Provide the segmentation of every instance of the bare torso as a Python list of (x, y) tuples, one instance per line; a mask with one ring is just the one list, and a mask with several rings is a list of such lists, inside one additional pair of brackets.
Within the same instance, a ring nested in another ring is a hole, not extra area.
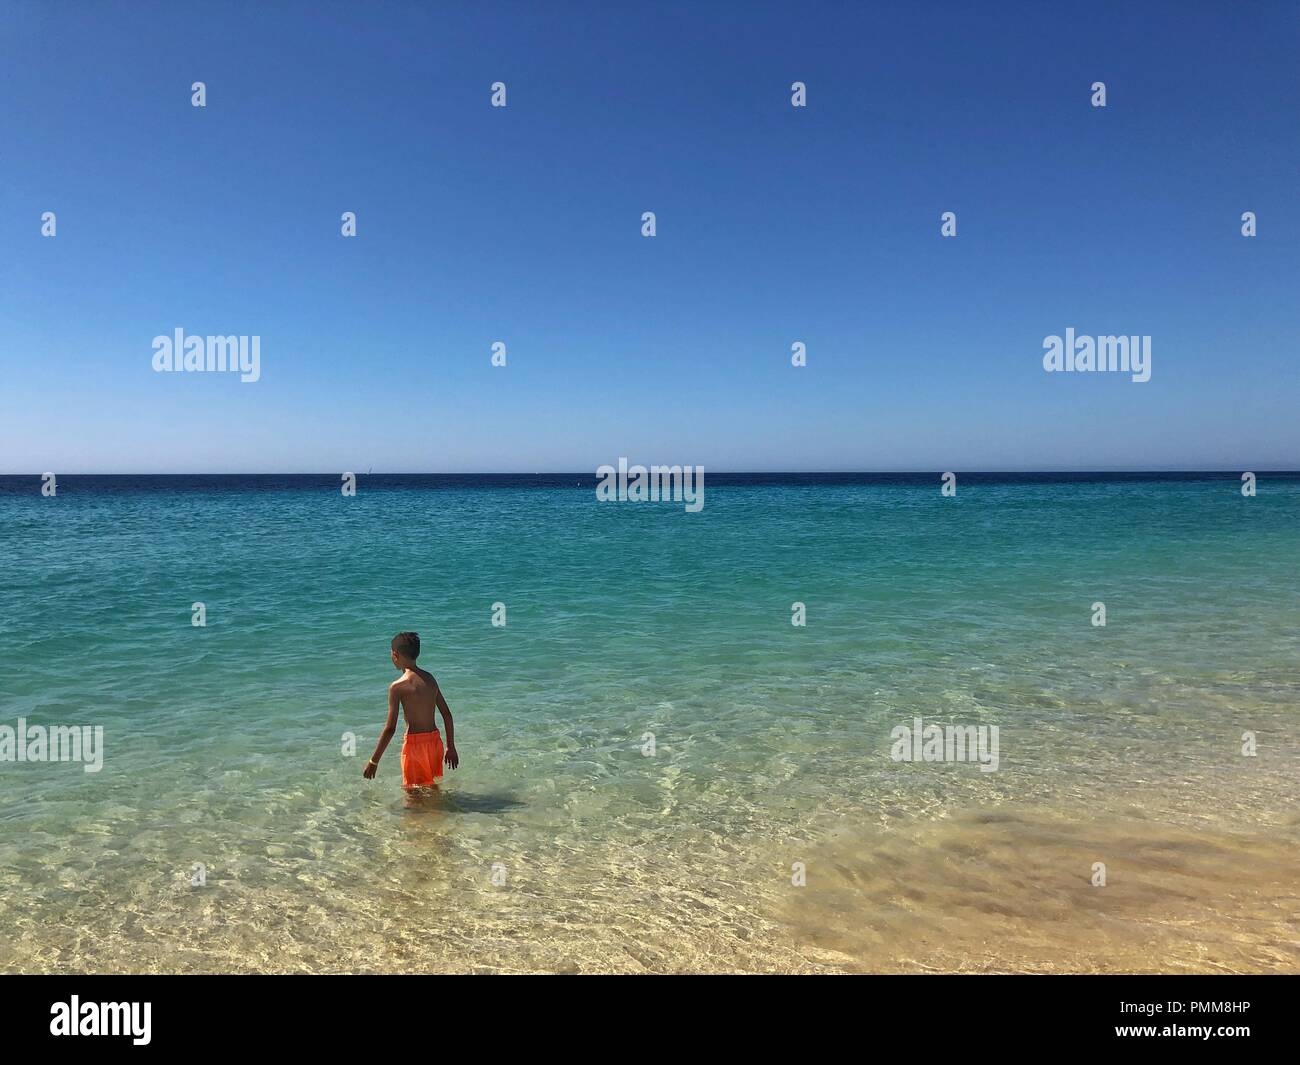
[(435, 678), (428, 672), (417, 667), (412, 667), (391, 686), (398, 694), (409, 733), (422, 733), (436, 731), (436, 715), (439, 690)]

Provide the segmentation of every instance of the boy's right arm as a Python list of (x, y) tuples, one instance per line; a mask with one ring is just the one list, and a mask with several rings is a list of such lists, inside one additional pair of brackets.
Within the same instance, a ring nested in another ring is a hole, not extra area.
[(440, 687), (435, 680), (435, 702), (442, 715), (447, 735), (447, 742), (445, 758), (445, 763), (453, 769), (458, 768), (459, 760), (454, 738), (454, 724), (450, 710), (442, 694)]

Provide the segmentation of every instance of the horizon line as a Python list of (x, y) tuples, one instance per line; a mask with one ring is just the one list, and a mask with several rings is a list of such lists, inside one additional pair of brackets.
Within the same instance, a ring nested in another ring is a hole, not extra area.
[[(1082, 474), (1131, 475), (1175, 474), (1238, 474), (1246, 472), (1273, 474), (1300, 474), (1300, 468), (1269, 468), (1244, 466), (1210, 468), (1192, 467), (1104, 468), (1064, 467), (1005, 469), (749, 469), (716, 469), (713, 476), (872, 476), (893, 475), (937, 476), (947, 472), (970, 475)], [(0, 478), (40, 478), (51, 472), (61, 477), (338, 477), (347, 472), (359, 477), (374, 476), (436, 476), (459, 477), (494, 476), (505, 477), (598, 476), (597, 471), (556, 469), (538, 471), (504, 470), (449, 471), (423, 470), (344, 471), (332, 470), (304, 471), (299, 470), (273, 471), (151, 471), (145, 470), (85, 472), (81, 471), (2, 472)]]

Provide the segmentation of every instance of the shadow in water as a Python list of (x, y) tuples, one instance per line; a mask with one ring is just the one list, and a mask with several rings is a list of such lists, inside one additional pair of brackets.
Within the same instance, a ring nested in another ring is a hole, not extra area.
[(409, 793), (406, 805), (407, 809), (424, 809), (450, 813), (481, 814), (497, 814), (525, 806), (523, 802), (510, 795), (498, 794), (476, 794), (460, 792), (446, 792), (439, 788)]

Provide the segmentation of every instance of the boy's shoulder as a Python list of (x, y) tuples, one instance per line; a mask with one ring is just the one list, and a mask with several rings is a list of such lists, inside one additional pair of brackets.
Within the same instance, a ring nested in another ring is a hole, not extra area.
[(436, 687), (437, 682), (432, 674), (416, 666), (415, 668), (401, 676), (389, 684), (389, 690), (401, 690), (411, 687), (414, 681), (423, 681)]

